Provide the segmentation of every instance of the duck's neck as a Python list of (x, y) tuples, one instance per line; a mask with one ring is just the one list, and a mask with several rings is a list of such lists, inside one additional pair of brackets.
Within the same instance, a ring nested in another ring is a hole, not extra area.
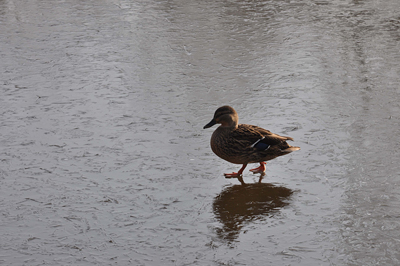
[(221, 124), (221, 127), (232, 128), (236, 129), (238, 126), (238, 116), (230, 115), (230, 116), (223, 120)]

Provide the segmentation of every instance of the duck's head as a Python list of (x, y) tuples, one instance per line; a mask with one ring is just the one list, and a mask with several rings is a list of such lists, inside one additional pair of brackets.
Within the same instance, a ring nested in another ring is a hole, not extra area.
[(232, 107), (228, 106), (222, 106), (215, 111), (214, 118), (206, 125), (202, 128), (205, 129), (211, 127), (216, 124), (221, 124), (222, 127), (235, 127), (235, 129), (238, 125), (239, 118), (237, 113)]

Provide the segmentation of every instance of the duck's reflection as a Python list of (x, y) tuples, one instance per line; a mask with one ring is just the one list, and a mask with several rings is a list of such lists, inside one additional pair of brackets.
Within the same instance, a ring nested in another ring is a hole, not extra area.
[(224, 241), (231, 242), (235, 240), (240, 232), (241, 228), (246, 224), (250, 222), (273, 214), (283, 207), (289, 204), (288, 197), (293, 194), (293, 190), (283, 187), (279, 187), (272, 184), (264, 183), (255, 183), (257, 184), (240, 185), (236, 185), (229, 187), (222, 191), (219, 195), (214, 198), (213, 209), (215, 215), (223, 225), (223, 228), (217, 230), (218, 237)]

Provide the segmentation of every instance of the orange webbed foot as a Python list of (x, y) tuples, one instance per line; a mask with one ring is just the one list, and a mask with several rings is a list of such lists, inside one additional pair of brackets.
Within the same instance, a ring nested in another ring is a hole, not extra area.
[(267, 164), (264, 162), (260, 162), (260, 166), (256, 168), (252, 169), (249, 170), (255, 174), (258, 173), (265, 173), (266, 167), (265, 165)]
[(225, 178), (237, 178), (241, 176), (242, 176), (242, 174), (234, 172), (232, 173), (224, 173)]
[(245, 181), (244, 183), (242, 175), (241, 173), (236, 173), (234, 172), (230, 174), (228, 173), (224, 174), (225, 178), (236, 178), (240, 181), (242, 185), (245, 185)]
[(247, 165), (247, 163), (245, 164), (243, 164), (242, 167), (237, 173), (235, 172), (228, 174), (230, 173), (226, 173), (224, 174), (225, 178), (238, 178), (239, 181), (244, 185), (245, 185), (244, 180), (243, 182), (242, 174)]

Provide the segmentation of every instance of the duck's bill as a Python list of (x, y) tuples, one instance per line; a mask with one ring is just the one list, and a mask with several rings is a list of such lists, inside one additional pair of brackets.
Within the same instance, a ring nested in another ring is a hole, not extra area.
[(213, 118), (208, 124), (203, 127), (203, 129), (209, 128), (216, 124), (216, 122)]

